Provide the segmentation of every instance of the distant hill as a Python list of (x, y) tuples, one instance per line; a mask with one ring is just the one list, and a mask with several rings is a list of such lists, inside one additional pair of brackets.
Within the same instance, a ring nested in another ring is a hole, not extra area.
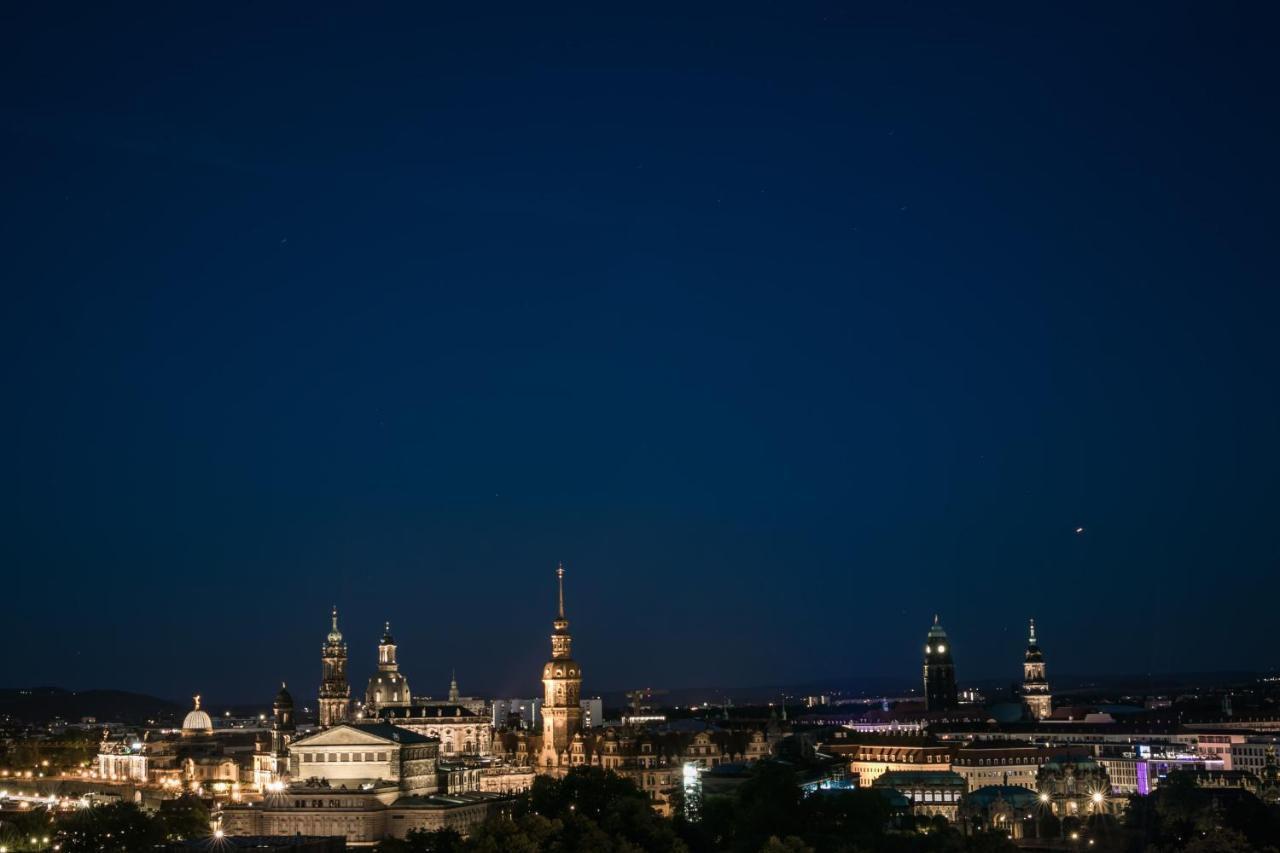
[(148, 720), (174, 720), (186, 709), (170, 701), (147, 695), (115, 690), (102, 689), (70, 691), (54, 687), (0, 689), (0, 717), (8, 717), (28, 723), (43, 723), (58, 717), (72, 723), (84, 717), (93, 717), (103, 722), (143, 723)]

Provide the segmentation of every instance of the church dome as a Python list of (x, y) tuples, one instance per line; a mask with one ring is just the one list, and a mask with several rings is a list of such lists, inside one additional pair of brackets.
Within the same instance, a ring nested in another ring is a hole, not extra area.
[(275, 698), (274, 704), (279, 707), (293, 707), (293, 699), (287, 689), (286, 685), (282, 683), (282, 686)]
[(411, 696), (407, 678), (398, 671), (379, 671), (370, 677), (366, 694), (366, 701), (369, 705), (377, 707), (409, 705), (411, 701)]
[(194, 698), (194, 706), (192, 711), (188, 712), (184, 719), (182, 728), (185, 733), (212, 732), (213, 724), (209, 714), (200, 708), (200, 698), (197, 694)]

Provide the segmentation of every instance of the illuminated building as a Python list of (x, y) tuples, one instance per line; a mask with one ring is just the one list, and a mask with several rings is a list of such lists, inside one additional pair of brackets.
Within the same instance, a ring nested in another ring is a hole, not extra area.
[(939, 814), (950, 822), (955, 820), (959, 803), (967, 788), (965, 780), (954, 771), (936, 770), (898, 770), (886, 772), (878, 776), (872, 784), (876, 788), (897, 791), (911, 801), (913, 813), (917, 816), (931, 817)]
[(1017, 785), (991, 784), (970, 791), (961, 798), (957, 816), (965, 835), (993, 831), (1005, 833), (1013, 840), (1036, 836), (1036, 817), (1045, 809), (1039, 795), (1033, 790)]
[(441, 757), (450, 758), (465, 756), (486, 756), (490, 755), (493, 729), (482, 700), (467, 699), (465, 703), (458, 690), (456, 674), (451, 680), (448, 696), (450, 700), (412, 699), (406, 676), (400, 672), (396, 657), (397, 646), (391, 636), (388, 624), (378, 646), (378, 669), (370, 678), (361, 717), (374, 721), (384, 721), (439, 741)]
[(97, 758), (97, 772), (103, 780), (145, 783), (149, 781), (148, 757), (145, 753), (143, 742), (131, 738), (127, 738), (115, 743), (108, 743), (105, 739), (100, 746)]
[(379, 708), (372, 717), (438, 740), (441, 744), (440, 753), (444, 757), (467, 756), (488, 756), (491, 752), (493, 732), (489, 716), (460, 706), (433, 704), (429, 706), (389, 707)]
[(927, 636), (924, 654), (923, 676), (926, 710), (931, 712), (952, 709), (958, 705), (956, 678), (951, 646), (946, 633), (939, 622), (939, 618), (936, 614)]
[(389, 837), (402, 838), (413, 829), (453, 829), (463, 833), (502, 810), (510, 800), (501, 795), (481, 791), (481, 769), (440, 762), (438, 740), (383, 722), (339, 723), (288, 744), (290, 785), (271, 791), (261, 803), (224, 806), (221, 827), (228, 836), (341, 835), (354, 844), (370, 844)]
[(348, 721), (350, 717), (350, 687), (347, 676), (347, 647), (338, 626), (337, 609), (334, 605), (331, 616), (332, 620), (331, 627), (322, 650), (322, 680), (319, 690), (319, 723), (322, 728), (331, 726)]
[(989, 786), (1019, 786), (1035, 791), (1040, 767), (1062, 756), (1088, 757), (1090, 748), (1082, 746), (1043, 747), (1023, 741), (980, 740), (963, 746), (956, 753), (952, 761), (952, 770), (963, 776), (970, 791)]
[(1105, 766), (1090, 757), (1060, 756), (1040, 767), (1037, 777), (1037, 789), (1040, 802), (1059, 817), (1075, 816), (1082, 817), (1092, 814), (1108, 814), (1114, 812), (1118, 801), (1112, 799), (1112, 783)]
[(583, 728), (583, 710), (580, 703), (582, 671), (571, 655), (572, 639), (568, 631), (569, 623), (565, 615), (563, 578), (564, 570), (562, 565), (557, 568), (558, 592), (558, 608), (551, 637), (551, 659), (544, 665), (542, 678), (544, 693), (541, 715), (543, 720), (541, 749), (537, 765), (541, 772), (564, 772), (573, 762), (570, 750), (576, 738), (580, 738)]
[(273, 701), (271, 727), (268, 740), (259, 737), (255, 745), (253, 786), (260, 792), (266, 791), (269, 785), (286, 779), (288, 775), (288, 747), (296, 735), (293, 700), (284, 683)]
[(364, 708), (366, 716), (371, 716), (377, 709), (386, 708), (408, 707), (412, 702), (410, 689), (406, 677), (400, 672), (396, 657), (396, 645), (390, 633), (389, 621), (378, 644), (378, 659), (376, 672), (370, 676), (365, 696)]
[(958, 745), (939, 743), (929, 738), (909, 735), (881, 735), (861, 734), (846, 730), (836, 730), (830, 739), (819, 745), (820, 752), (838, 757), (848, 762), (849, 776), (856, 778), (859, 786), (869, 788), (883, 773), (916, 771), (921, 772), (950, 771)]
[(1046, 676), (1044, 657), (1036, 638), (1034, 618), (1030, 622), (1028, 645), (1024, 657), (1024, 676), (1022, 690), (1022, 698), (1032, 719), (1042, 720), (1048, 718), (1052, 712), (1052, 699)]

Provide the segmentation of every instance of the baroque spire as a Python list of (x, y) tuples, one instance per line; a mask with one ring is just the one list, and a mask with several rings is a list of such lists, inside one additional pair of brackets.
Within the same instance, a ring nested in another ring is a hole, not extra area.
[(558, 619), (562, 621), (565, 619), (564, 594), (563, 582), (564, 572), (563, 562), (560, 562), (557, 569), (558, 587)]

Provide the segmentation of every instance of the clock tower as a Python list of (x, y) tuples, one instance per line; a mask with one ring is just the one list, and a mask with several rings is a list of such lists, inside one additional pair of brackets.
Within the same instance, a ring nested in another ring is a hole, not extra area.
[(941, 711), (955, 708), (958, 704), (958, 698), (955, 671), (949, 640), (945, 631), (939, 622), (939, 617), (935, 615), (934, 621), (928, 633), (926, 641), (923, 671), (923, 683), (927, 711)]

